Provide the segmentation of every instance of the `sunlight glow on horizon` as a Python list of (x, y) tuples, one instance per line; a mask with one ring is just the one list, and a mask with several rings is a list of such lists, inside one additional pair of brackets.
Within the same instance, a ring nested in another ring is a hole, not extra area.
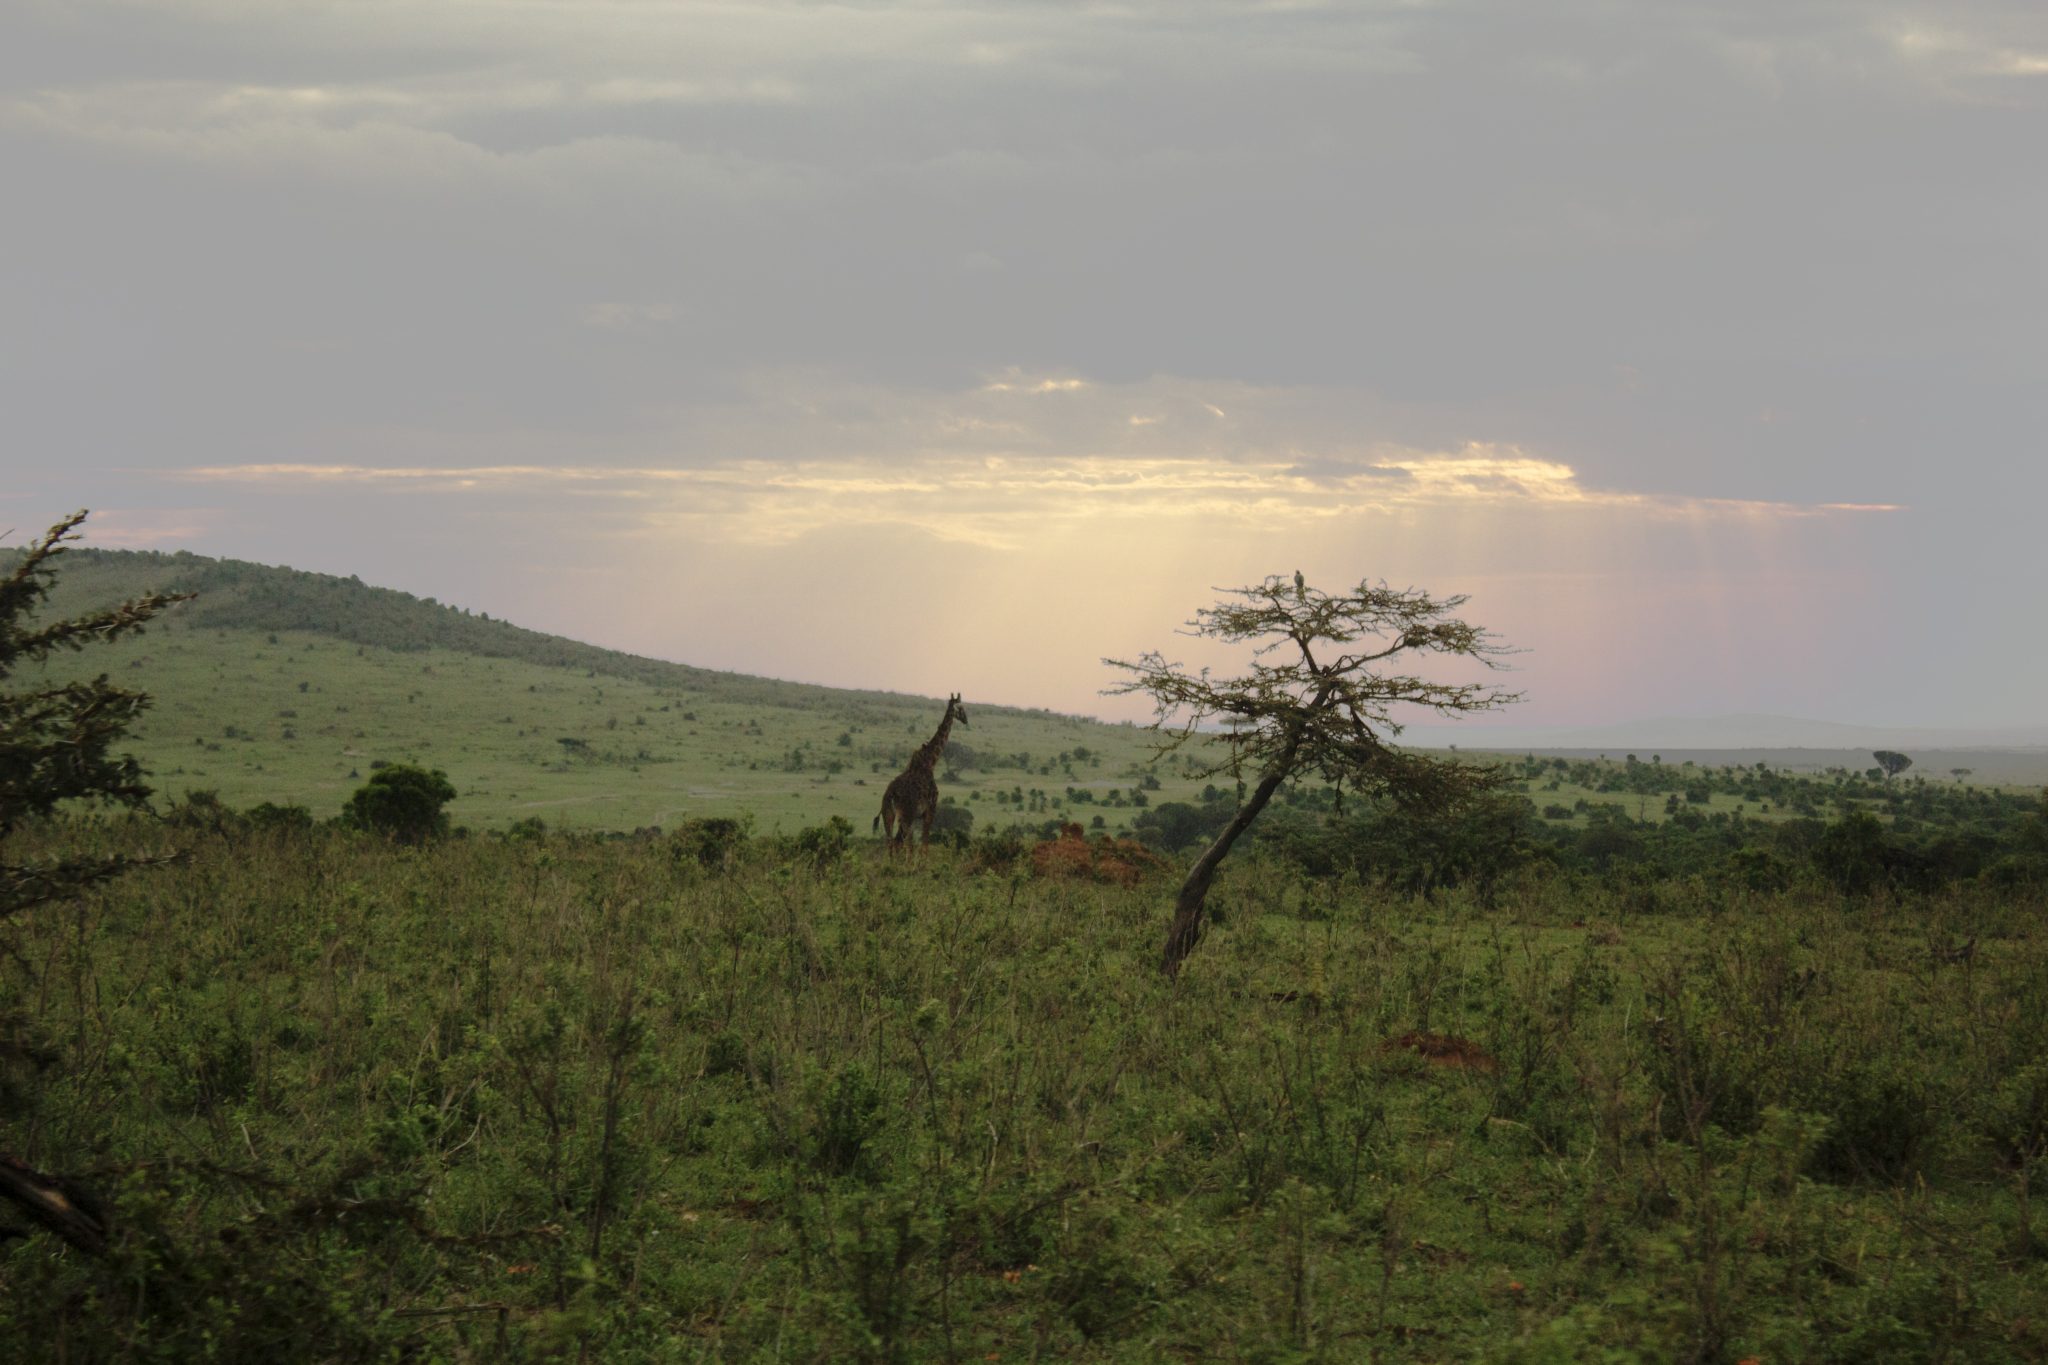
[[(1510, 681), (1532, 697), (1507, 723), (1599, 720), (1632, 695), (1711, 696), (1835, 646), (1841, 623), (1863, 619), (1872, 584), (1852, 567), (1878, 506), (1692, 498), (1587, 487), (1570, 465), (1507, 445), (1473, 444), (1448, 452), (1373, 450), (1342, 459), (992, 454), (735, 462), (691, 469), (650, 466), (264, 464), (205, 466), (178, 472), (180, 483), (253, 489), (269, 500), (345, 496), (367, 516), (382, 508), (431, 521), (453, 504), (527, 539), (543, 524), (587, 549), (574, 572), (525, 571), (513, 598), (474, 603), (531, 626), (657, 657), (781, 678), (920, 693), (958, 689), (998, 702), (1143, 721), (1142, 706), (1097, 695), (1110, 678), (1097, 661), (1160, 646), (1221, 670), (1242, 667), (1243, 657), (1175, 634), (1217, 586), (1301, 569), (1320, 585), (1350, 585), (1363, 572), (1440, 594), (1475, 593), (1466, 615), (1520, 649)], [(1773, 642), (1769, 665), (1744, 643)]]

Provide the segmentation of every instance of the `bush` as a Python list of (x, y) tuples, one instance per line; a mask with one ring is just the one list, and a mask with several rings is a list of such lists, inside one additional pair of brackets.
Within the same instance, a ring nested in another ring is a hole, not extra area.
[(673, 833), (671, 847), (673, 856), (680, 861), (693, 860), (708, 870), (721, 871), (729, 868), (747, 840), (747, 825), (741, 820), (723, 817), (710, 817), (685, 821)]
[(857, 1061), (849, 1063), (812, 1097), (812, 1120), (807, 1148), (814, 1169), (831, 1176), (872, 1175), (869, 1142), (881, 1132), (886, 1122), (883, 1093), (866, 1067)]
[(504, 837), (508, 842), (527, 843), (539, 842), (545, 838), (547, 829), (545, 821), (536, 815), (516, 821), (505, 830)]
[(798, 852), (817, 866), (822, 867), (838, 861), (845, 856), (853, 831), (853, 826), (843, 817), (834, 814), (826, 824), (805, 828), (795, 838), (795, 846)]
[(1011, 871), (1028, 858), (1032, 845), (1018, 828), (1012, 826), (999, 829), (986, 830), (972, 840), (973, 866), (987, 870)]
[(935, 818), (933, 834), (934, 841), (959, 849), (964, 849), (968, 847), (975, 817), (970, 809), (949, 800), (940, 805)]
[(1132, 829), (1135, 836), (1151, 847), (1177, 852), (1211, 841), (1231, 819), (1235, 812), (1235, 803), (1220, 793), (1200, 806), (1178, 801), (1165, 802), (1150, 808), (1133, 820)]
[(1891, 855), (1883, 824), (1874, 816), (1864, 811), (1856, 811), (1826, 829), (1817, 842), (1814, 851), (1814, 862), (1825, 878), (1846, 895), (1868, 894), (1885, 881)]
[(1860, 1179), (1900, 1182), (1922, 1170), (1944, 1117), (1933, 1101), (1927, 1081), (1917, 1070), (1893, 1058), (1874, 1057), (1821, 1080), (1804, 1103), (1825, 1113), (1831, 1122), (1808, 1164), (1813, 1175), (1836, 1182)]
[(244, 817), (251, 827), (258, 830), (285, 833), (309, 832), (314, 822), (309, 808), (295, 804), (281, 804), (265, 801), (249, 809)]
[(166, 822), (176, 828), (190, 830), (207, 830), (223, 834), (236, 820), (235, 814), (214, 790), (193, 788), (187, 791), (181, 800), (170, 805), (164, 814)]
[(411, 765), (394, 764), (377, 771), (350, 799), (341, 818), (348, 827), (388, 837), (400, 843), (418, 844), (447, 833), (448, 819), (442, 807), (458, 795), (443, 770), (425, 770)]

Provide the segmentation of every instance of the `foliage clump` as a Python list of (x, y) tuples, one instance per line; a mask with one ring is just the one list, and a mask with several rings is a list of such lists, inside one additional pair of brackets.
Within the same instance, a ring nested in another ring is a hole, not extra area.
[(679, 861), (693, 862), (708, 872), (729, 871), (746, 846), (749, 836), (749, 821), (727, 817), (704, 817), (685, 821), (674, 830), (669, 843), (673, 856)]
[(353, 794), (343, 810), (342, 823), (362, 831), (381, 835), (403, 844), (419, 844), (447, 834), (449, 823), (444, 807), (458, 795), (445, 772), (438, 769), (429, 770), (406, 764), (393, 764), (374, 772), (367, 782)]
[(825, 868), (845, 858), (850, 846), (853, 833), (853, 825), (843, 817), (835, 814), (823, 824), (802, 829), (793, 839), (793, 846), (798, 855), (815, 868)]

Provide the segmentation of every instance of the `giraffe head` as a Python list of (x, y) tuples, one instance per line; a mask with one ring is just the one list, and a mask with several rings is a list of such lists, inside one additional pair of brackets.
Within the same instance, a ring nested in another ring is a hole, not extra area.
[(970, 728), (966, 710), (962, 704), (960, 694), (955, 693), (949, 697), (947, 714), (949, 718), (966, 728)]

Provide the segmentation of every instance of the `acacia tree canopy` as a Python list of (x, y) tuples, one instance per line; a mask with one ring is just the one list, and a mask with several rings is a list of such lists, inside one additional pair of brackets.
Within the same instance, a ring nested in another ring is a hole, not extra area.
[(1203, 774), (1258, 772), (1258, 784), (1187, 875), (1162, 957), (1162, 970), (1173, 976), (1199, 937), (1207, 891), (1222, 857), (1285, 780), (1312, 773), (1339, 788), (1410, 804), (1446, 805), (1498, 784), (1497, 773), (1481, 765), (1436, 759), (1398, 749), (1388, 742), (1402, 731), (1394, 708), (1408, 705), (1445, 716), (1484, 711), (1519, 700), (1520, 694), (1481, 682), (1444, 683), (1403, 669), (1411, 658), (1427, 654), (1463, 656), (1497, 669), (1507, 650), (1489, 633), (1454, 616), (1467, 597), (1435, 598), (1424, 591), (1365, 582), (1335, 595), (1310, 586), (1299, 573), (1228, 591), (1216, 606), (1198, 611), (1187, 633), (1255, 647), (1247, 673), (1218, 679), (1205, 668), (1194, 672), (1154, 650), (1133, 661), (1104, 660), (1129, 675), (1106, 693), (1149, 695), (1168, 752), (1199, 734), (1224, 746), (1224, 755)]

